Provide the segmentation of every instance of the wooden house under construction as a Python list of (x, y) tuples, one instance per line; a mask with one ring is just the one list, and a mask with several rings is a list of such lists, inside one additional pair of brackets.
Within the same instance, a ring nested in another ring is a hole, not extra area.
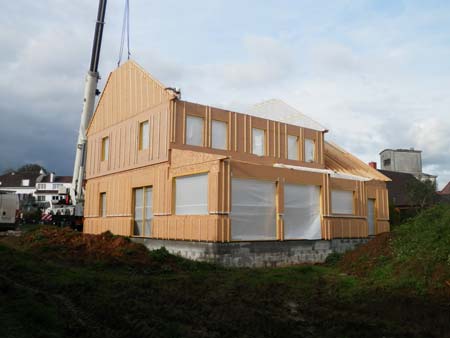
[(256, 245), (264, 240), (265, 246), (294, 246), (292, 242), (319, 241), (342, 239), (365, 239), (370, 236), (389, 231), (388, 198), (386, 187), (388, 178), (334, 144), (324, 141), (327, 129), (281, 101), (271, 100), (256, 106), (244, 114), (181, 100), (178, 93), (160, 83), (133, 61), (129, 61), (110, 74), (88, 129), (84, 232), (97, 234), (109, 230), (115, 234), (144, 239), (169, 247), (171, 243), (208, 243), (208, 248), (215, 244)]

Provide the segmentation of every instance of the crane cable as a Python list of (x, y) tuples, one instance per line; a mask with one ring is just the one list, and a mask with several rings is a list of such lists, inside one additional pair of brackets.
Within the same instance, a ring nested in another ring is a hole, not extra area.
[(117, 65), (119, 67), (122, 60), (123, 50), (124, 48), (125, 38), (126, 36), (127, 44), (127, 59), (129, 60), (131, 55), (130, 48), (130, 35), (129, 22), (130, 24), (129, 15), (129, 0), (126, 0), (125, 3), (122, 31), (121, 40), (120, 46), (119, 57)]

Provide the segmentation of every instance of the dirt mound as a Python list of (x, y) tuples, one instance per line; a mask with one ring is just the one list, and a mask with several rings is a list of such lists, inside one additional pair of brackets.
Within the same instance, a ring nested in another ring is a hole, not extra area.
[(359, 246), (355, 249), (344, 254), (338, 265), (339, 268), (347, 273), (361, 277), (366, 276), (375, 268), (393, 256), (392, 243), (393, 236), (392, 233), (385, 233), (379, 235), (367, 243)]
[(52, 260), (59, 259), (69, 260), (73, 262), (86, 263), (120, 264), (138, 267), (144, 267), (151, 270), (157, 269), (174, 270), (178, 270), (177, 265), (179, 259), (171, 255), (164, 249), (149, 252), (143, 245), (135, 243), (126, 237), (116, 236), (109, 232), (106, 232), (99, 235), (85, 234), (74, 231), (69, 228), (43, 227), (25, 234), (20, 240), (20, 245), (24, 250)]

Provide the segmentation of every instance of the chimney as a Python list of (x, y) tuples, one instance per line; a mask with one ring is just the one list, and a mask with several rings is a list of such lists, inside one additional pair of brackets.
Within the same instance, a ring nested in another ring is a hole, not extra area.
[(55, 174), (56, 173), (52, 172), (50, 174), (50, 183), (53, 183), (54, 182)]
[(372, 161), (373, 162), (369, 162), (368, 165), (374, 169), (377, 169), (377, 163)]

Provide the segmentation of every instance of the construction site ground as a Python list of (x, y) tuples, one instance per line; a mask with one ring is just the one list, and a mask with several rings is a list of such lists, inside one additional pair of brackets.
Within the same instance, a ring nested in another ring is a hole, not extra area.
[[(264, 269), (230, 269), (209, 264), (189, 261), (169, 254), (164, 249), (148, 252), (144, 246), (132, 242), (127, 238), (105, 233), (101, 235), (84, 235), (67, 228), (39, 227), (34, 230), (27, 230), (21, 235), (0, 238), (0, 319), (3, 337), (196, 337), (404, 337), (450, 337), (450, 265), (436, 258), (433, 267), (423, 268), (421, 252), (413, 253), (419, 261), (411, 263), (398, 253), (398, 236), (402, 236), (402, 229), (383, 235), (347, 254), (330, 256), (326, 264)], [(440, 209), (422, 217), (447, 219), (450, 210)], [(445, 239), (449, 234), (440, 232), (440, 237)], [(405, 259), (400, 265), (397, 259)]]

